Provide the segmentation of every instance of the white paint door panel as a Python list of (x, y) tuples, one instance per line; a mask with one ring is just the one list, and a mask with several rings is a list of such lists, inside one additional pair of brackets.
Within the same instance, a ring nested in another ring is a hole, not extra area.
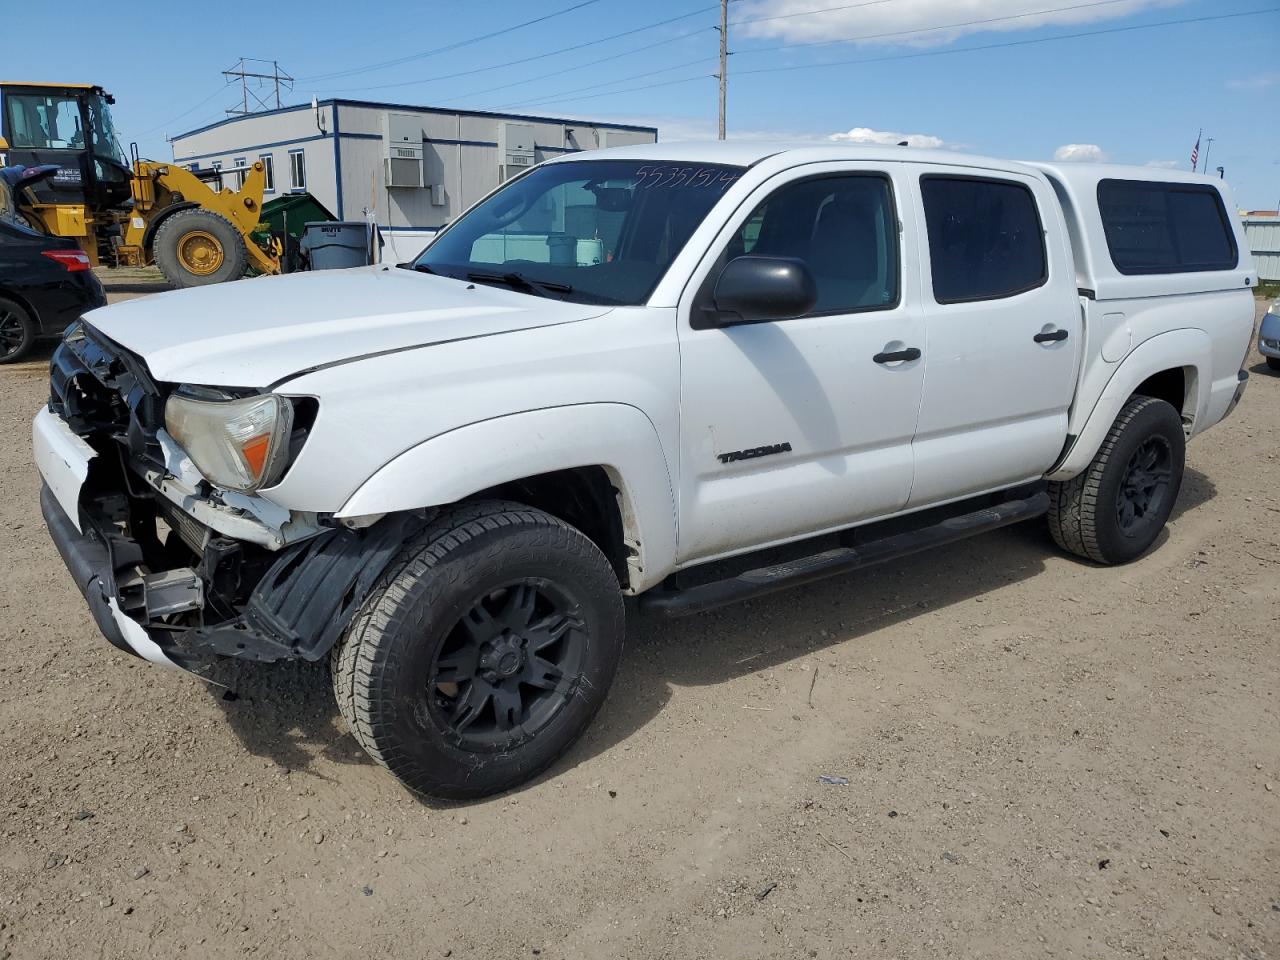
[[(875, 355), (921, 345), (925, 331), (918, 290), (918, 253), (910, 224), (905, 238), (892, 223), (865, 255), (880, 259), (831, 280), (872, 243), (866, 208), (834, 188), (831, 197), (815, 204), (817, 225), (810, 231), (793, 224), (789, 243), (774, 228), (783, 206), (791, 217), (814, 201), (797, 184), (838, 173), (887, 178), (896, 207), (886, 219), (910, 221), (895, 164), (825, 164), (793, 169), (761, 186), (734, 216), (687, 288), (680, 308), (682, 451), (679, 560), (681, 564), (800, 537), (902, 509), (909, 495), (913, 471), (911, 443), (924, 379), (924, 360), (874, 363)], [(826, 315), (716, 329), (691, 329), (688, 316), (704, 280), (730, 252), (798, 256), (812, 263)], [(885, 260), (891, 256), (902, 264), (892, 303), (873, 302), (888, 297)], [(770, 453), (726, 462), (725, 454), (764, 448)], [(775, 199), (787, 185), (797, 186), (784, 205)], [(745, 250), (730, 246), (745, 235), (752, 237)], [(759, 205), (768, 197), (776, 201), (761, 214)]]
[[(1076, 379), (1083, 328), (1064, 228), (1049, 187), (1035, 178), (1002, 172), (987, 179), (973, 176), (973, 170), (920, 165), (914, 169), (913, 194), (919, 221), (927, 227), (920, 237), (927, 334), (924, 350), (928, 370), (914, 444), (915, 478), (909, 505), (914, 508), (1042, 476), (1061, 453)], [(1035, 247), (1037, 238), (1043, 243), (1043, 258)]]

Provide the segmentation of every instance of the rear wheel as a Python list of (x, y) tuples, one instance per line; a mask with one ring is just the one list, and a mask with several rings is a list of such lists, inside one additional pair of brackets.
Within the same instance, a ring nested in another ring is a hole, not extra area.
[(36, 341), (36, 326), (33, 318), (27, 310), (12, 300), (0, 296), (0, 364), (16, 362), (28, 353)]
[(489, 502), (456, 509), (437, 520), (405, 548), (332, 654), (333, 681), (339, 707), (360, 744), (414, 792), (447, 800), (479, 797), (514, 787), (547, 768), (577, 740), (603, 702), (620, 658), (624, 629), (621, 593), (609, 561), (584, 534), (545, 513), (513, 503)]
[(154, 259), (168, 281), (178, 288), (223, 282), (244, 277), (248, 266), (248, 255), (245, 238), (229, 220), (208, 210), (191, 209), (180, 211), (168, 217), (157, 230), (153, 244)]
[(1169, 518), (1180, 488), (1184, 468), (1185, 436), (1179, 414), (1168, 402), (1138, 395), (1125, 403), (1093, 461), (1082, 473), (1067, 482), (1051, 484), (1050, 530), (1059, 547), (1099, 563), (1114, 564), (1132, 561), (1149, 549)]

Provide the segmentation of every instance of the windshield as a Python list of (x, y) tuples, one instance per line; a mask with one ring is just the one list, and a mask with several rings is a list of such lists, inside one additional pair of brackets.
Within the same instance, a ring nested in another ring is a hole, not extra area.
[(414, 268), (455, 278), (506, 286), (536, 295), (596, 304), (637, 305), (644, 302), (697, 226), (744, 170), (734, 166), (615, 160), (584, 160), (547, 164), (512, 182), (471, 210), (430, 245), (414, 263)]
[[(9, 92), (5, 96), (7, 138), (11, 148), (43, 150), (86, 150), (86, 143), (78, 99), (75, 95), (17, 94)], [(86, 96), (90, 127), (89, 147), (94, 154), (124, 164), (124, 159), (118, 144), (108, 104), (100, 94)]]
[(87, 98), (87, 104), (92, 140), (93, 154), (111, 159), (122, 165), (126, 162), (118, 140), (109, 106), (103, 96), (95, 94)]

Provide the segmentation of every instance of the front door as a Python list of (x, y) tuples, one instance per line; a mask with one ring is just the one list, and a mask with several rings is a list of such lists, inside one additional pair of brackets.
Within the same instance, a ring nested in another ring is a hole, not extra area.
[(1043, 178), (1006, 172), (977, 175), (969, 168), (911, 165), (917, 216), (926, 227), (924, 280), (928, 371), (914, 444), (916, 475), (909, 506), (915, 508), (1037, 478), (1051, 466), (1063, 448), (1082, 344), (1082, 320), (1065, 229), (1054, 211), (1056, 200)]
[[(731, 219), (688, 286), (680, 304), (681, 436), (679, 560), (682, 564), (796, 538), (894, 512), (907, 503), (913, 474), (911, 446), (924, 378), (924, 359), (910, 359), (922, 345), (924, 322), (919, 301), (917, 247), (910, 216), (904, 216), (902, 173), (896, 164), (821, 163), (779, 175), (761, 186)], [(731, 258), (746, 255), (801, 258), (814, 276), (819, 297), (812, 313), (793, 320), (695, 330), (690, 315), (710, 303), (716, 277)]]

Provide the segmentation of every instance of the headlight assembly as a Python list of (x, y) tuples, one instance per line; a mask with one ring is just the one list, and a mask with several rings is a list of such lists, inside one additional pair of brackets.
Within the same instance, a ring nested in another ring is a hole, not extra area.
[(217, 486), (240, 492), (250, 492), (272, 485), (282, 474), (289, 458), (289, 442), (293, 421), (293, 408), (288, 399), (272, 394), (236, 399), (199, 399), (176, 392), (166, 402), (165, 419), (167, 431), (186, 453), (204, 477)]

